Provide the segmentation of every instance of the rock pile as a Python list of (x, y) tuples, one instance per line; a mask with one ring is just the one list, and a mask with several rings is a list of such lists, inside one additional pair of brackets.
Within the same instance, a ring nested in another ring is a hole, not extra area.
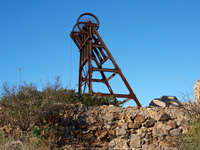
[(195, 83), (194, 88), (194, 90), (195, 102), (200, 103), (200, 79)]
[[(179, 137), (187, 133), (189, 128), (189, 125), (191, 117), (189, 113), (183, 108), (175, 107), (142, 107), (140, 108), (136, 106), (123, 108), (110, 105), (111, 106), (102, 106), (93, 108), (82, 105), (72, 105), (70, 112), (67, 110), (63, 111), (62, 115), (59, 120), (60, 120), (58, 127), (61, 138), (60, 144), (65, 145), (66, 149), (74, 148), (78, 149), (85, 148), (117, 149), (152, 150), (161, 150), (176, 149), (175, 145), (179, 142)], [(63, 116), (69, 116), (69, 115), (73, 117), (69, 118)]]
[(182, 105), (180, 101), (174, 96), (162, 96), (162, 97), (154, 99), (155, 100), (150, 101), (149, 105), (151, 106), (160, 107), (182, 107)]

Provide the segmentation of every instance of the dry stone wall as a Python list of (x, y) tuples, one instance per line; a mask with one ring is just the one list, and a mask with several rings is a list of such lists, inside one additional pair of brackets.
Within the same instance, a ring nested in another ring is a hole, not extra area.
[[(177, 149), (176, 145), (179, 141), (179, 137), (187, 133), (189, 129), (190, 125), (191, 116), (184, 108), (172, 107), (142, 107), (140, 108), (136, 106), (123, 108), (112, 106), (114, 105), (96, 107), (94, 108), (83, 105), (71, 105), (70, 110), (63, 110), (60, 116), (60, 122), (57, 126), (59, 130), (60, 138), (60, 144), (63, 144), (66, 149), (73, 149), (94, 148), (115, 150), (119, 149), (144, 150), (162, 150)], [(72, 117), (70, 119), (67, 117), (70, 113)]]

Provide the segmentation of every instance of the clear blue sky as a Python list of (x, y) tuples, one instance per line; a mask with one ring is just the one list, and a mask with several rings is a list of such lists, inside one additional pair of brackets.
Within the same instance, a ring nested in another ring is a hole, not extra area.
[[(71, 88), (77, 89), (78, 77), (79, 51), (71, 40), (69, 35), (78, 18), (82, 13), (89, 12), (94, 14), (99, 18), (100, 24), (99, 32), (132, 88), (143, 106), (147, 106), (150, 100), (164, 95), (177, 96), (181, 101), (182, 97), (181, 92), (192, 92), (194, 84), (200, 77), (200, 0), (128, 0), (103, 0), (99, 1), (85, 0), (77, 0), (75, 1), (65, 0), (0, 0), (0, 84), (7, 81), (11, 84), (19, 84), (20, 78), (18, 67), (22, 67), (22, 80), (30, 83), (32, 82), (40, 86), (40, 80), (44, 83), (49, 80), (52, 81), (53, 76), (61, 75), (62, 86), (70, 88), (70, 60), (71, 42), (72, 44), (72, 57)], [(127, 90), (115, 79), (112, 86), (116, 92), (123, 92)], [(126, 106), (135, 104), (132, 100), (124, 105)]]

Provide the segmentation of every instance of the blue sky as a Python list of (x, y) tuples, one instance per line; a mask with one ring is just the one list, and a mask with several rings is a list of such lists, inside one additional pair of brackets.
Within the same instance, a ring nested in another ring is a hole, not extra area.
[[(101, 1), (81, 0), (72, 1), (66, 0), (8, 0), (0, 0), (0, 78), (0, 84), (7, 81), (11, 84), (19, 84), (20, 78), (18, 67), (22, 68), (22, 80), (31, 83), (36, 83), (40, 88), (40, 82), (52, 81), (53, 77), (60, 75), (63, 87), (73, 88), (77, 89), (78, 77), (79, 52), (75, 45), (70, 38), (70, 33), (79, 16), (83, 13), (88, 12), (95, 14), (98, 18), (100, 22), (99, 32), (105, 43), (143, 106), (147, 106), (150, 100), (163, 96), (161, 95), (177, 96), (179, 100), (183, 100), (181, 92), (187, 93), (193, 92), (193, 87), (195, 83), (200, 77), (200, 59), (200, 0), (128, 0), (124, 1), (120, 0)], [(116, 78), (112, 83), (112, 86), (117, 93), (124, 93), (126, 90)], [(135, 105), (134, 101), (130, 101), (123, 106), (131, 106)], [(72, 52), (71, 68), (72, 68), (70, 81), (70, 52)], [(101, 87), (98, 91), (105, 91)]]

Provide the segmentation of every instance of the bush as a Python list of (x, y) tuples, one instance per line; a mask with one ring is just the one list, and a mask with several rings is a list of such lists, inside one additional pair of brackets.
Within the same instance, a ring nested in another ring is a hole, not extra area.
[(188, 134), (188, 135), (182, 138), (182, 143), (180, 147), (181, 150), (199, 150), (200, 148), (200, 115), (199, 115), (197, 116), (196, 117), (194, 122), (193, 122)]
[(54, 84), (47, 83), (41, 92), (38, 90), (36, 85), (32, 84), (23, 83), (22, 87), (14, 86), (9, 86), (6, 82), (3, 86), (3, 92), (0, 101), (0, 105), (2, 108), (3, 115), (0, 115), (0, 120), (4, 120), (0, 122), (0, 127), (2, 127), (2, 130), (0, 130), (0, 141), (1, 141), (0, 145), (6, 144), (8, 140), (12, 139), (11, 141), (19, 140), (21, 141), (23, 140), (17, 137), (18, 133), (26, 133), (26, 139), (35, 149), (45, 143), (48, 143), (48, 140), (54, 139), (54, 126), (52, 126), (51, 122), (47, 122), (42, 124), (41, 123), (47, 114), (51, 115), (51, 113), (55, 108), (55, 104), (75, 104), (79, 103), (80, 104), (84, 104), (87, 106), (96, 106), (107, 105), (111, 104), (116, 105), (118, 101), (111, 97), (99, 97), (93, 96), (89, 94), (79, 94), (75, 92), (75, 90), (68, 89), (61, 87), (59, 77), (56, 79)]

